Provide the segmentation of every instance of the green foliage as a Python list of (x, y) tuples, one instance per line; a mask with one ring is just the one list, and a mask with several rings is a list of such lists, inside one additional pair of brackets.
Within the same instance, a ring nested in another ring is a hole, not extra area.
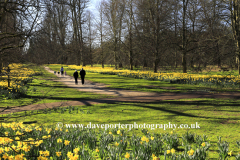
[(235, 157), (236, 160), (240, 160), (240, 154), (238, 153)]
[(179, 142), (178, 135), (176, 134), (172, 134), (167, 133), (163, 136), (163, 140), (166, 142), (166, 148), (170, 149), (174, 148), (175, 149), (179, 146)]
[(216, 137), (218, 138), (217, 147), (218, 145), (219, 159), (221, 160), (225, 160), (228, 155), (229, 147), (229, 143), (225, 141), (222, 142), (221, 139), (221, 137)]
[(236, 141), (236, 143), (239, 149), (240, 149), (240, 141)]
[(0, 94), (2, 95), (3, 99), (14, 99), (24, 96), (26, 96), (27, 92), (29, 88), (29, 82), (30, 84), (32, 82), (32, 78), (27, 78), (21, 81), (17, 80), (14, 81), (15, 85), (11, 87), (7, 88), (5, 86), (5, 88), (0, 86)]
[(193, 133), (186, 132), (186, 133), (182, 135), (182, 140), (184, 144), (187, 144), (195, 142), (195, 138), (194, 140), (195, 134)]
[(207, 142), (208, 141), (207, 138), (209, 138), (205, 135), (204, 134), (202, 138), (200, 135), (196, 135), (195, 142), (197, 146), (200, 146), (203, 142)]

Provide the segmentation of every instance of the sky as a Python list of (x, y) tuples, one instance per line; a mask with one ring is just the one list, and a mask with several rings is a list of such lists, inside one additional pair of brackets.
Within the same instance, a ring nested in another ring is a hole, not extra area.
[(88, 7), (93, 14), (96, 14), (96, 7), (97, 3), (101, 0), (90, 0), (89, 5), (89, 7)]
[[(96, 8), (98, 3), (100, 3), (98, 2), (102, 0), (90, 0), (89, 3), (88, 7), (89, 6), (88, 8), (92, 13), (94, 17), (94, 19), (98, 17), (98, 13), (97, 8)], [(99, 43), (98, 37), (97, 39), (96, 37), (93, 41), (94, 44), (98, 45)]]

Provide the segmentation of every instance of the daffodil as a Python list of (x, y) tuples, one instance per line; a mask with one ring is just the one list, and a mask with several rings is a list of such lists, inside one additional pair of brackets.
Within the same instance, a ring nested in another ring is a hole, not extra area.
[(228, 155), (231, 156), (232, 156), (232, 151), (228, 152)]
[(15, 140), (20, 140), (20, 138), (19, 137), (15, 137)]
[(43, 151), (44, 156), (49, 156), (50, 155), (49, 151), (45, 151), (44, 153)]
[(172, 155), (173, 154), (175, 153), (175, 149), (172, 148), (171, 151)]
[(171, 152), (171, 150), (167, 150), (167, 154), (170, 154)]
[(69, 152), (67, 154), (68, 157), (73, 156), (73, 153)]
[(146, 139), (146, 136), (144, 136), (140, 139), (143, 141), (146, 141), (147, 137)]
[(192, 156), (194, 154), (194, 150), (192, 148), (189, 152), (188, 150), (188, 154)]
[(66, 140), (64, 142), (65, 145), (69, 145), (70, 141)]
[(61, 156), (61, 152), (56, 152), (56, 156), (59, 157)]
[(62, 143), (62, 139), (58, 138), (60, 139), (57, 139), (57, 143)]
[(127, 152), (125, 156), (125, 158), (129, 159), (130, 158), (130, 154)]
[(72, 151), (74, 151), (74, 153), (78, 153), (80, 149), (81, 148), (76, 148)]

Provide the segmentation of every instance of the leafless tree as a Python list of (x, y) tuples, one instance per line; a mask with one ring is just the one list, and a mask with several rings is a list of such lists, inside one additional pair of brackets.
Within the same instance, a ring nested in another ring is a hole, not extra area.
[(106, 16), (108, 25), (110, 26), (112, 32), (112, 36), (114, 49), (113, 51), (114, 61), (115, 68), (117, 69), (119, 64), (121, 67), (122, 61), (121, 63), (119, 55), (120, 49), (119, 41), (121, 38), (122, 28), (122, 24), (125, 8), (125, 4), (124, 0), (108, 0), (110, 1), (105, 1), (104, 6), (104, 15)]
[(236, 63), (238, 67), (238, 72), (240, 76), (240, 45), (239, 47), (240, 39), (240, 1), (238, 0), (229, 0), (228, 3), (229, 1), (229, 6), (231, 21), (231, 25), (233, 36), (235, 42), (236, 52)]
[(3, 66), (3, 63), (7, 63), (16, 62), (22, 59), (24, 52), (24, 47), (29, 38), (32, 34), (37, 24), (38, 19), (40, 14), (40, 1), (36, 1), (16, 0), (1, 0), (0, 3), (0, 58), (1, 56), (0, 61), (1, 65), (0, 66), (0, 71)]

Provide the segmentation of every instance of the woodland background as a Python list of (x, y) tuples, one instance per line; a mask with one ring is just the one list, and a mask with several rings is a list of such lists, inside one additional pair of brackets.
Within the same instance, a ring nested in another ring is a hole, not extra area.
[(194, 68), (199, 70), (209, 65), (216, 65), (219, 67), (237, 68), (240, 74), (240, 53), (240, 48), (240, 0), (99, 0), (97, 6), (97, 13), (93, 14), (89, 9), (89, 0), (0, 0), (0, 69), (9, 64), (15, 62), (25, 63), (30, 62), (38, 64), (44, 64), (48, 63), (86, 65), (101, 64), (103, 68), (105, 64), (109, 64), (113, 65), (117, 68), (126, 67), (130, 69), (134, 67), (146, 67), (151, 69), (155, 72), (160, 71), (162, 67), (166, 66), (174, 68), (181, 67), (184, 74), (188, 68)]

